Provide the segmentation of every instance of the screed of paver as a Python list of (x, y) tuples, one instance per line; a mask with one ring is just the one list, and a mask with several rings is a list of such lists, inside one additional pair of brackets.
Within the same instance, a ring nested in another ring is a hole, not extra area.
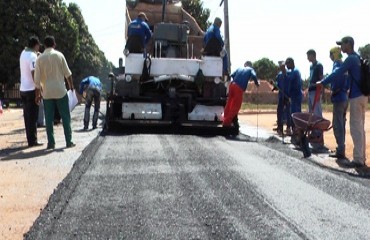
[(28, 148), (25, 134), (23, 117), (21, 109), (5, 109), (3, 115), (0, 116), (0, 239), (10, 239), (12, 240), (23, 239), (23, 234), (27, 232), (40, 213), (47, 203), (50, 196), (58, 185), (66, 176), (70, 171), (75, 161), (81, 154), (83, 150), (98, 133), (98, 130), (83, 132), (77, 129), (81, 129), (84, 107), (79, 105), (72, 114), (72, 120), (73, 140), (76, 144), (76, 148), (66, 149), (62, 125), (54, 126), (54, 130), (56, 141), (56, 149), (52, 151), (46, 151), (46, 135), (45, 128), (38, 128), (38, 137), (39, 141), (44, 142), (43, 146)]

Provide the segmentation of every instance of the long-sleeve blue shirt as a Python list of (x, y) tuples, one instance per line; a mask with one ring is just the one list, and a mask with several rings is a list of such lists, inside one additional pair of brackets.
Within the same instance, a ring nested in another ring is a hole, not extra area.
[(253, 68), (249, 67), (241, 67), (231, 74), (232, 79), (231, 83), (232, 82), (236, 83), (244, 92), (247, 89), (248, 83), (250, 79), (253, 79), (256, 85), (259, 85), (256, 74)]
[(79, 91), (80, 95), (81, 94), (86, 90), (89, 88), (95, 88), (99, 90), (100, 91), (102, 90), (102, 86), (100, 80), (97, 78), (93, 76), (89, 76), (81, 81)]
[(302, 99), (302, 82), (301, 75), (300, 71), (296, 68), (293, 69), (287, 72), (287, 77), (289, 85), (288, 89), (288, 94), (291, 99), (299, 100)]
[(206, 45), (210, 39), (214, 37), (218, 39), (220, 42), (222, 47), (224, 46), (224, 42), (221, 36), (220, 30), (219, 27), (213, 24), (207, 30), (203, 40), (204, 45)]
[[(331, 100), (333, 103), (337, 103), (346, 101), (348, 100), (347, 93), (349, 86), (346, 74), (339, 74), (335, 76), (337, 77), (327, 78), (321, 82), (325, 85), (330, 83), (331, 85), (331, 89), (332, 93)], [(338, 60), (333, 63), (333, 72), (337, 70), (342, 65), (341, 61)]]
[(286, 73), (284, 73), (280, 71), (277, 76), (276, 79), (276, 84), (279, 89), (279, 91), (278, 95), (279, 99), (283, 99), (284, 97), (288, 97), (289, 86), (288, 79)]
[(359, 87), (360, 86), (361, 72), (361, 64), (359, 56), (357, 53), (353, 53), (348, 55), (348, 56), (340, 67), (336, 68), (333, 72), (322, 81), (323, 84), (326, 84), (339, 76), (345, 74), (348, 70), (348, 79), (350, 88), (350, 92), (349, 97), (350, 99), (358, 97), (362, 95), (363, 95)]
[(128, 29), (128, 36), (136, 35), (140, 36), (142, 40), (143, 46), (145, 46), (152, 36), (152, 34), (149, 27), (147, 23), (140, 18), (138, 17), (129, 24)]

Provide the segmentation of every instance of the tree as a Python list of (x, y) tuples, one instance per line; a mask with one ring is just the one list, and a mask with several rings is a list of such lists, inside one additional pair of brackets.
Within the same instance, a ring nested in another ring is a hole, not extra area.
[(203, 8), (203, 2), (200, 0), (182, 0), (182, 6), (190, 15), (194, 17), (200, 27), (204, 30), (205, 30), (209, 27), (211, 23), (208, 20), (210, 16), (210, 10), (207, 8)]
[(78, 37), (77, 27), (76, 23), (71, 17), (64, 3), (60, 0), (25, 0), (13, 1), (7, 0), (5, 1), (0, 1), (0, 62), (4, 63), (0, 68), (0, 73), (2, 77), (0, 81), (9, 85), (19, 82), (19, 57), (21, 52), (27, 44), (29, 37), (33, 35), (38, 36), (42, 42), (46, 35), (54, 35), (56, 39), (58, 49), (65, 53), (66, 58), (69, 63), (74, 61), (78, 48), (77, 35)]
[(364, 47), (360, 47), (358, 51), (359, 51), (360, 56), (365, 59), (370, 59), (370, 44), (365, 45)]
[(62, 0), (21, 0), (15, 1), (5, 0), (0, 2), (0, 63), (0, 83), (5, 83), (10, 86), (19, 81), (19, 57), (21, 52), (27, 44), (29, 37), (33, 35), (38, 36), (42, 43), (46, 35), (52, 35), (56, 38), (57, 49), (63, 53), (72, 71), (75, 85), (78, 85), (81, 78), (89, 75), (93, 75), (106, 78), (113, 65), (108, 62), (103, 53), (96, 44), (94, 40), (89, 32), (79, 8), (76, 4), (70, 4), (69, 8)]
[(78, 33), (79, 50), (74, 63), (71, 70), (72, 70), (74, 77), (78, 81), (88, 76), (93, 75), (99, 77), (100, 71), (103, 65), (104, 55), (99, 49), (90, 33), (89, 33), (87, 25), (86, 25), (80, 9), (75, 3), (71, 3), (68, 7), (68, 9), (78, 26)]
[(0, 1), (0, 60), (1, 64), (0, 69), (0, 83), (6, 83), (11, 86), (19, 79), (19, 56), (25, 45), (29, 36), (23, 41), (25, 34), (31, 35), (34, 34), (33, 29), (28, 29), (24, 32), (24, 26), (32, 25), (32, 21), (34, 20), (32, 9), (28, 9), (30, 5), (28, 0), (13, 1), (7, 0), (9, 1)]
[(274, 62), (267, 58), (263, 58), (253, 63), (253, 68), (255, 69), (257, 76), (259, 79), (270, 80), (274, 80), (278, 72), (278, 66), (273, 63)]
[(79, 35), (78, 36), (79, 48), (79, 52), (77, 56), (73, 66), (71, 68), (75, 79), (78, 83), (84, 78), (91, 75), (96, 76), (101, 80), (103, 85), (107, 86), (108, 77), (107, 77), (114, 67), (112, 63), (107, 60), (103, 52), (101, 51), (90, 33), (82, 15), (81, 10), (78, 5), (74, 3), (70, 3), (68, 7), (69, 12), (71, 13), (78, 26)]

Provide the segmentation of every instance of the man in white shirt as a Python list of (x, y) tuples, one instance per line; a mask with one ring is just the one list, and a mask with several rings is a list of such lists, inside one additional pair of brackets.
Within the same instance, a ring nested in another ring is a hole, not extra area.
[(28, 45), (22, 52), (20, 56), (20, 94), (22, 99), (23, 107), (23, 112), (25, 125), (26, 135), (29, 148), (30, 147), (43, 145), (37, 141), (37, 124), (38, 114), (39, 108), (35, 101), (36, 93), (35, 95), (35, 90), (34, 73), (36, 60), (40, 45), (38, 37), (33, 36), (29, 38)]

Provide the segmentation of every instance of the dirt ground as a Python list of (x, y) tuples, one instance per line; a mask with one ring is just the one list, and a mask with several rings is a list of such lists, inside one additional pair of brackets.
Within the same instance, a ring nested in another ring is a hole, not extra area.
[[(256, 125), (258, 121), (258, 126), (263, 128), (272, 133), (277, 133), (272, 130), (276, 127), (276, 118), (277, 120), (276, 113), (272, 110), (266, 110), (261, 112), (257, 117), (257, 112), (246, 112), (239, 115), (240, 121), (246, 123)], [(349, 122), (349, 115), (347, 112), (346, 136), (346, 154), (347, 158), (352, 159), (353, 157), (353, 144), (352, 139), (350, 135)], [(336, 143), (332, 128), (330, 130), (324, 133), (324, 140), (325, 146), (331, 150), (335, 150), (336, 146)], [(370, 112), (367, 112), (366, 115), (365, 125), (366, 135), (370, 135)], [(367, 159), (367, 163), (366, 161), (367, 166), (370, 166), (370, 139), (367, 139), (366, 147)], [(324, 118), (331, 121), (332, 117), (332, 112), (324, 112)]]
[[(23, 234), (26, 233), (48, 201), (50, 195), (56, 187), (65, 177), (69, 172), (74, 162), (73, 158), (68, 159), (62, 158), (69, 154), (73, 154), (78, 157), (84, 148), (97, 133), (93, 131), (86, 133), (74, 133), (74, 137), (77, 147), (70, 150), (59, 147), (52, 153), (45, 152), (46, 145), (28, 149), (25, 137), (23, 117), (21, 109), (5, 109), (3, 114), (0, 117), (0, 239), (23, 239)], [(276, 122), (276, 114), (271, 111), (267, 111), (259, 114), (254, 113), (240, 114), (239, 121), (250, 124), (257, 125), (257, 118), (259, 127), (264, 128), (272, 133)], [(325, 133), (325, 145), (331, 149), (335, 149), (336, 145), (332, 130)], [(60, 145), (64, 143), (62, 126), (58, 126), (54, 128), (56, 137), (56, 143)], [(348, 157), (352, 158), (352, 140), (349, 134), (349, 128), (347, 128), (347, 153)], [(44, 128), (38, 128), (38, 138), (46, 144), (46, 133)], [(366, 113), (366, 132), (370, 133), (370, 113)], [(370, 143), (368, 140), (367, 149), (367, 165), (370, 165)], [(72, 129), (77, 129), (81, 125), (77, 120)], [(324, 113), (325, 118), (331, 119), (331, 113)], [(78, 142), (77, 136), (79, 136), (80, 142)]]
[(98, 130), (83, 132), (78, 130), (82, 126), (83, 106), (81, 106), (76, 116), (72, 115), (72, 120), (73, 140), (76, 144), (76, 148), (66, 149), (62, 125), (54, 126), (54, 131), (56, 143), (56, 149), (53, 151), (46, 150), (46, 133), (45, 128), (38, 128), (38, 139), (45, 145), (36, 147), (28, 148), (25, 134), (23, 116), (21, 109), (4, 109), (4, 113), (0, 117), (0, 240), (12, 240), (23, 239), (23, 234), (27, 232), (40, 213), (47, 203), (50, 196), (58, 185), (66, 176), (70, 171), (75, 161), (89, 142), (97, 135)]

